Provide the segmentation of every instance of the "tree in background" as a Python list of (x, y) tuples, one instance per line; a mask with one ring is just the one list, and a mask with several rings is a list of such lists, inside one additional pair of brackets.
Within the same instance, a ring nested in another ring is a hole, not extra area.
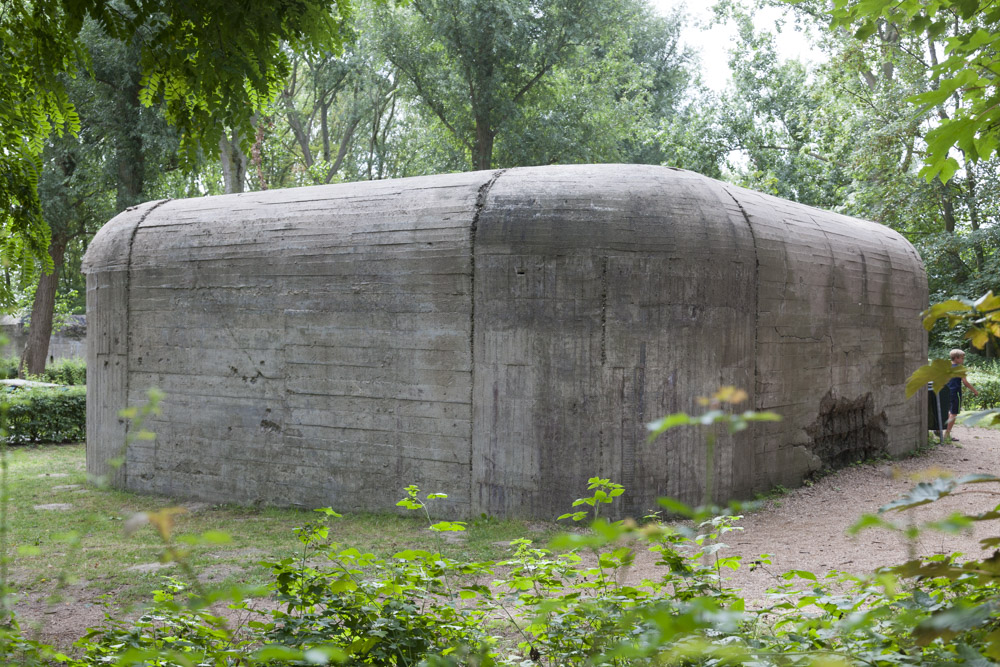
[(869, 44), (888, 35), (898, 41), (909, 40), (928, 45), (927, 55), (933, 87), (909, 99), (922, 111), (952, 107), (925, 135), (927, 146), (922, 175), (947, 181), (963, 166), (950, 152), (957, 148), (967, 160), (974, 162), (991, 157), (996, 153), (1000, 139), (1000, 86), (996, 81), (1000, 68), (996, 55), (1000, 46), (1000, 9), (990, 0), (846, 0), (835, 4), (831, 15), (833, 27), (851, 30), (855, 39)]
[(382, 45), (389, 61), (398, 69), (421, 108), (462, 154), (473, 169), (539, 164), (621, 160), (642, 140), (644, 125), (659, 112), (683, 97), (689, 77), (690, 56), (677, 46), (677, 26), (653, 15), (647, 4), (633, 0), (416, 0), (402, 7), (380, 9), (377, 16)]
[(887, 224), (909, 238), (922, 254), (927, 268), (932, 298), (939, 299), (958, 292), (976, 292), (999, 276), (996, 236), (989, 224), (996, 211), (994, 192), (983, 184), (998, 181), (996, 160), (975, 160), (957, 149), (952, 158), (962, 167), (946, 182), (928, 179), (920, 167), (928, 152), (923, 138), (955, 113), (957, 100), (949, 98), (918, 108), (904, 102), (908, 98), (920, 96), (939, 85), (939, 73), (933, 63), (941, 59), (949, 30), (928, 40), (925, 35), (910, 35), (886, 21), (864, 41), (843, 29), (826, 30), (829, 19), (825, 3), (806, 0), (794, 5), (798, 19), (818, 32), (827, 61), (810, 69), (795, 62), (778, 63), (773, 36), (754, 30), (749, 14), (730, 7), (740, 24), (741, 38), (733, 56), (734, 86), (727, 103), (731, 143), (744, 162), (733, 167), (744, 184), (817, 206), (834, 209)]
[[(178, 129), (184, 156), (194, 161), (200, 150), (214, 150), (224, 136), (254, 137), (253, 118), (259, 108), (279, 89), (289, 69), (283, 43), (294, 48), (337, 51), (342, 38), (341, 26), (352, 10), (347, 0), (278, 0), (266, 3), (233, 3), (211, 0), (176, 2), (165, 0), (129, 0), (119, 3), (108, 0), (5, 0), (0, 11), (0, 84), (4, 92), (0, 105), (0, 263), (18, 267), (23, 282), (31, 279), (36, 265), (50, 271), (53, 263), (48, 253), (49, 230), (42, 216), (37, 190), (44, 148), (49, 135), (79, 131), (79, 120), (67, 94), (65, 76), (85, 72), (89, 66), (87, 54), (77, 42), (86, 18), (94, 21), (107, 36), (127, 42), (137, 36), (138, 61), (141, 74), (138, 92), (143, 105), (160, 104), (168, 120)], [(0, 283), (0, 302), (9, 305), (12, 295), (9, 285)]]
[(39, 187), (43, 217), (50, 229), (51, 241), (48, 251), (53, 267), (40, 276), (31, 303), (28, 334), (20, 365), (21, 374), (40, 375), (45, 369), (59, 283), (66, 282), (66, 254), (70, 253), (69, 273), (78, 274), (80, 257), (86, 244), (103, 223), (124, 209), (152, 198), (161, 176), (177, 166), (178, 137), (156, 109), (144, 107), (139, 100), (141, 74), (138, 61), (137, 36), (127, 42), (108, 36), (93, 21), (86, 21), (79, 34), (81, 47), (86, 50), (92, 76), (82, 76), (66, 81), (65, 90), (80, 120), (80, 129), (76, 136), (66, 135), (49, 141), (44, 152)]

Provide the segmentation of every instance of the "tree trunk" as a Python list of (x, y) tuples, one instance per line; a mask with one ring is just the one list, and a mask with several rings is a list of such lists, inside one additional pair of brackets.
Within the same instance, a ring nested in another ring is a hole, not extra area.
[[(975, 171), (975, 166), (967, 160), (963, 160), (966, 173), (966, 186), (967, 198), (966, 202), (969, 214), (970, 225), (973, 232), (978, 232), (981, 226), (980, 219), (978, 202), (977, 183)], [(973, 241), (973, 246), (976, 259), (976, 270), (980, 273), (984, 270), (985, 262), (985, 251), (982, 243), (977, 235)]]
[(220, 155), (225, 194), (244, 192), (244, 187), (248, 160), (240, 146), (240, 136), (238, 131), (234, 130), (231, 137), (224, 134), (220, 140)]
[[(145, 166), (142, 134), (138, 130), (129, 132), (121, 132), (115, 139), (115, 149), (116, 170), (118, 178), (116, 198), (116, 208), (119, 212), (144, 201), (144, 176)], [(138, 79), (134, 80), (130, 79), (128, 85), (116, 93), (115, 110), (125, 127), (140, 128), (141, 104), (139, 100), (140, 85)]]
[(67, 240), (64, 236), (52, 237), (49, 251), (53, 261), (53, 269), (51, 273), (42, 275), (36, 290), (30, 316), (30, 323), (28, 336), (19, 366), (19, 376), (23, 378), (27, 375), (39, 376), (45, 371), (53, 324), (56, 294), (60, 270), (63, 263)]
[(478, 170), (489, 170), (492, 166), (492, 155), (494, 139), (494, 134), (489, 128), (488, 123), (477, 120), (473, 159), (474, 168)]

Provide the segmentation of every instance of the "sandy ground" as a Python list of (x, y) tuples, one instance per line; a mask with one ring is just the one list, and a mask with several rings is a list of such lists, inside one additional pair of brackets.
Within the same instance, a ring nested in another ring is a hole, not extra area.
[[(953, 432), (959, 443), (935, 447), (920, 457), (850, 467), (769, 501), (761, 511), (748, 514), (740, 523), (744, 530), (728, 534), (722, 541), (730, 547), (725, 553), (741, 555), (746, 565), (762, 554), (771, 554), (772, 565), (752, 571), (745, 566), (731, 575), (731, 585), (741, 589), (748, 601), (762, 598), (768, 588), (777, 584), (776, 575), (795, 568), (819, 574), (834, 570), (865, 576), (881, 566), (903, 563), (913, 557), (960, 552), (976, 558), (982, 553), (979, 539), (1000, 534), (1000, 522), (982, 522), (971, 532), (956, 535), (925, 531), (915, 545), (910, 545), (896, 533), (881, 529), (868, 529), (851, 537), (847, 531), (864, 513), (875, 514), (879, 507), (902, 496), (926, 476), (935, 477), (945, 471), (956, 476), (975, 473), (1000, 474), (1000, 432), (956, 427)], [(906, 512), (889, 512), (883, 516), (898, 524), (921, 523), (958, 513), (979, 513), (1000, 504), (1000, 484), (966, 485), (967, 491)], [(643, 554), (631, 576), (642, 575), (654, 559)]]
[[(724, 553), (741, 555), (746, 563), (756, 560), (760, 554), (770, 554), (773, 565), (753, 571), (746, 566), (731, 575), (731, 584), (742, 589), (748, 601), (763, 599), (766, 589), (776, 584), (775, 574), (796, 568), (821, 573), (838, 570), (860, 575), (870, 573), (879, 566), (905, 562), (913, 549), (919, 555), (958, 552), (974, 555), (981, 553), (979, 539), (1000, 534), (1000, 523), (981, 523), (973, 533), (957, 535), (926, 533), (916, 545), (907, 545), (899, 536), (884, 530), (867, 530), (852, 538), (846, 531), (863, 513), (874, 513), (882, 505), (905, 494), (927, 470), (948, 471), (956, 475), (972, 473), (1000, 474), (1000, 432), (957, 427), (954, 432), (961, 442), (934, 448), (918, 458), (850, 467), (769, 501), (762, 509), (746, 516), (740, 523), (744, 530), (728, 534), (723, 541), (730, 547)], [(64, 601), (52, 603), (40, 597), (20, 600), (16, 608), (26, 634), (68, 649), (74, 641), (103, 620), (104, 612), (99, 593), (83, 584), (69, 588)], [(925, 521), (958, 512), (979, 512), (1000, 504), (1000, 484), (975, 485), (976, 492), (957, 495), (911, 511), (916, 521)], [(630, 580), (638, 581), (647, 576), (655, 576), (654, 556), (642, 552), (628, 574)], [(899, 523), (909, 520), (899, 513), (892, 513)]]

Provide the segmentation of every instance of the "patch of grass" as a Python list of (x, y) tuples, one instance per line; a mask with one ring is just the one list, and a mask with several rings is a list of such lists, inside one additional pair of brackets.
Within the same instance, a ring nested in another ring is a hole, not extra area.
[(774, 501), (774, 507), (780, 507), (780, 502), (777, 502), (789, 493), (789, 489), (783, 485), (777, 484), (768, 491), (766, 492), (756, 492), (754, 499), (755, 501), (760, 502)]
[[(9, 542), (14, 556), (11, 568), (12, 582), (19, 592), (41, 593), (53, 589), (53, 582), (66, 572), (75, 583), (100, 593), (113, 593), (116, 605), (147, 600), (154, 589), (162, 588), (163, 575), (180, 575), (175, 564), (156, 570), (165, 546), (156, 532), (148, 525), (127, 536), (124, 524), (137, 513), (186, 505), (190, 510), (174, 516), (174, 535), (220, 531), (230, 535), (229, 543), (192, 545), (188, 560), (204, 582), (210, 585), (261, 585), (271, 582), (270, 571), (259, 562), (300, 555), (302, 547), (292, 529), (320, 517), (315, 512), (300, 509), (260, 508), (182, 502), (169, 498), (98, 489), (87, 484), (84, 445), (9, 447)], [(464, 533), (439, 534), (428, 530), (422, 515), (350, 514), (332, 523), (331, 540), (385, 557), (406, 548), (435, 550), (453, 558), (492, 560), (504, 557), (510, 552), (507, 542), (525, 536), (542, 542), (561, 530), (556, 524), (488, 519), (471, 521)], [(69, 509), (39, 509), (39, 505), (68, 504)], [(72, 533), (79, 536), (79, 547), (73, 546)]]

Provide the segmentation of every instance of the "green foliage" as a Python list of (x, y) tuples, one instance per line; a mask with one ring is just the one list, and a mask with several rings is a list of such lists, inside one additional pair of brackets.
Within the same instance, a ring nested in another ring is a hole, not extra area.
[(80, 358), (67, 358), (60, 359), (51, 364), (47, 365), (45, 370), (40, 379), (46, 382), (64, 385), (81, 386), (86, 384), (86, 363), (84, 359)]
[[(613, 482), (609, 479), (603, 479), (599, 477), (593, 477), (588, 480), (587, 491), (594, 491), (593, 495), (575, 500), (572, 506), (576, 507), (587, 505), (593, 508), (593, 520), (599, 518), (601, 504), (611, 504), (615, 498), (622, 495), (625, 490), (623, 486)], [(586, 518), (588, 513), (584, 510), (560, 515), (557, 520), (570, 518), (574, 521), (580, 521)]]
[(978, 396), (968, 392), (963, 394), (963, 408), (971, 410), (986, 410), (1000, 407), (1000, 360), (994, 359), (974, 359), (970, 354), (966, 363), (969, 381), (977, 388)]
[[(28, 378), (33, 380), (71, 386), (81, 386), (86, 384), (86, 361), (81, 358), (62, 358), (46, 366), (45, 371), (39, 376)], [(0, 358), (0, 379), (16, 379), (18, 375), (19, 358), (15, 357)]]
[(4, 392), (1, 398), (6, 402), (7, 409), (5, 426), (7, 441), (13, 443), (57, 443), (82, 441), (85, 437), (86, 423), (86, 387), (67, 387), (63, 388), (42, 388), (20, 389)]
[[(226, 127), (241, 130), (244, 137), (252, 137), (251, 117), (274, 97), (288, 71), (287, 48), (337, 51), (342, 40), (342, 24), (352, 11), (348, 1), (289, 0), (276, 3), (245, 3), (237, 6), (215, 0), (186, 3), (140, 0), (123, 7), (107, 0), (76, 2), (68, 0), (11, 0), (0, 14), (0, 87), (5, 92), (0, 103), (0, 212), (0, 265), (18, 269), (22, 285), (29, 285), (39, 263), (49, 271), (53, 266), (47, 252), (50, 229), (40, 215), (38, 188), (43, 149), (49, 136), (80, 132), (80, 122), (66, 92), (66, 81), (87, 70), (92, 62), (77, 40), (86, 21), (94, 22), (108, 37), (136, 44), (142, 76), (139, 98), (144, 105), (159, 105), (181, 134), (184, 155), (194, 160), (199, 149), (214, 151)], [(0, 306), (8, 305), (10, 290), (6, 282), (0, 282)]]
[(671, 144), (666, 135), (669, 124), (659, 122), (683, 107), (684, 94), (688, 87), (690, 55), (679, 46), (679, 20), (657, 18), (645, 4), (631, 0), (418, 0), (376, 13), (381, 48), (403, 78), (433, 131), (442, 134), (472, 169), (562, 163), (616, 161), (628, 154), (639, 160), (659, 161), (663, 156), (656, 146)]
[(466, 523), (461, 521), (446, 521), (432, 522), (427, 502), (442, 499), (447, 499), (447, 494), (441, 493), (428, 493), (425, 499), (420, 498), (420, 489), (415, 485), (411, 485), (405, 488), (407, 496), (395, 504), (410, 510), (423, 512), (429, 524), (429, 529), (436, 532), (457, 532), (466, 530)]
[(1000, 43), (1000, 15), (989, 0), (844, 0), (834, 4), (832, 25), (853, 31), (856, 39), (867, 40), (890, 25), (897, 33), (923, 40), (950, 34), (944, 59), (933, 63), (934, 88), (909, 97), (911, 103), (922, 109), (938, 107), (948, 102), (957, 101), (958, 106), (925, 134), (927, 148), (921, 173), (929, 180), (935, 177), (946, 183), (961, 167), (950, 152), (956, 148), (973, 162), (990, 158), (997, 150), (1000, 115), (1000, 89), (992, 75), (997, 47)]
[(18, 369), (19, 359), (16, 357), (5, 357), (0, 359), (0, 379), (16, 379), (18, 376)]
[[(175, 578), (155, 594), (152, 605), (135, 621), (110, 615), (78, 643), (72, 658), (40, 643), (26, 641), (15, 631), (0, 635), (0, 650), (9, 664), (83, 666), (139, 664), (154, 666), (235, 664), (272, 667), (313, 664), (432, 665), (632, 665), (669, 664), (786, 666), (793, 665), (925, 665), (988, 664), (1000, 656), (998, 572), (993, 557), (961, 561), (956, 554), (938, 555), (883, 568), (866, 577), (796, 570), (777, 574), (763, 604), (751, 608), (726, 582), (726, 574), (745, 565), (725, 553), (725, 537), (738, 529), (739, 516), (713, 515), (666, 500), (663, 505), (698, 519), (680, 524), (594, 521), (589, 530), (563, 534), (546, 549), (520, 538), (511, 542), (511, 555), (497, 562), (449, 558), (433, 550), (405, 549), (385, 558), (335, 542), (339, 514), (328, 508), (317, 510), (320, 517), (297, 530), (302, 552), (269, 563), (274, 581), (270, 589), (280, 606), (270, 611), (253, 610), (241, 589), (208, 591)], [(921, 524), (908, 520), (898, 525), (885, 517), (967, 491), (968, 485), (997, 484), (1000, 478), (979, 475), (928, 481), (856, 524), (857, 532), (876, 526), (898, 531), (913, 539), (923, 531), (955, 531), (1000, 518), (1000, 508)], [(653, 554), (658, 572), (640, 582), (630, 583), (623, 577), (641, 549)], [(251, 620), (234, 627), (210, 610), (210, 605), (224, 600)], [(166, 513), (154, 522), (165, 543), (191, 541), (164, 532)], [(766, 554), (748, 566), (770, 572), (771, 560)], [(622, 488), (609, 480), (594, 477), (595, 490)], [(1000, 540), (989, 536), (982, 544), (991, 550)], [(407, 490), (407, 499), (419, 498), (419, 490)]]

